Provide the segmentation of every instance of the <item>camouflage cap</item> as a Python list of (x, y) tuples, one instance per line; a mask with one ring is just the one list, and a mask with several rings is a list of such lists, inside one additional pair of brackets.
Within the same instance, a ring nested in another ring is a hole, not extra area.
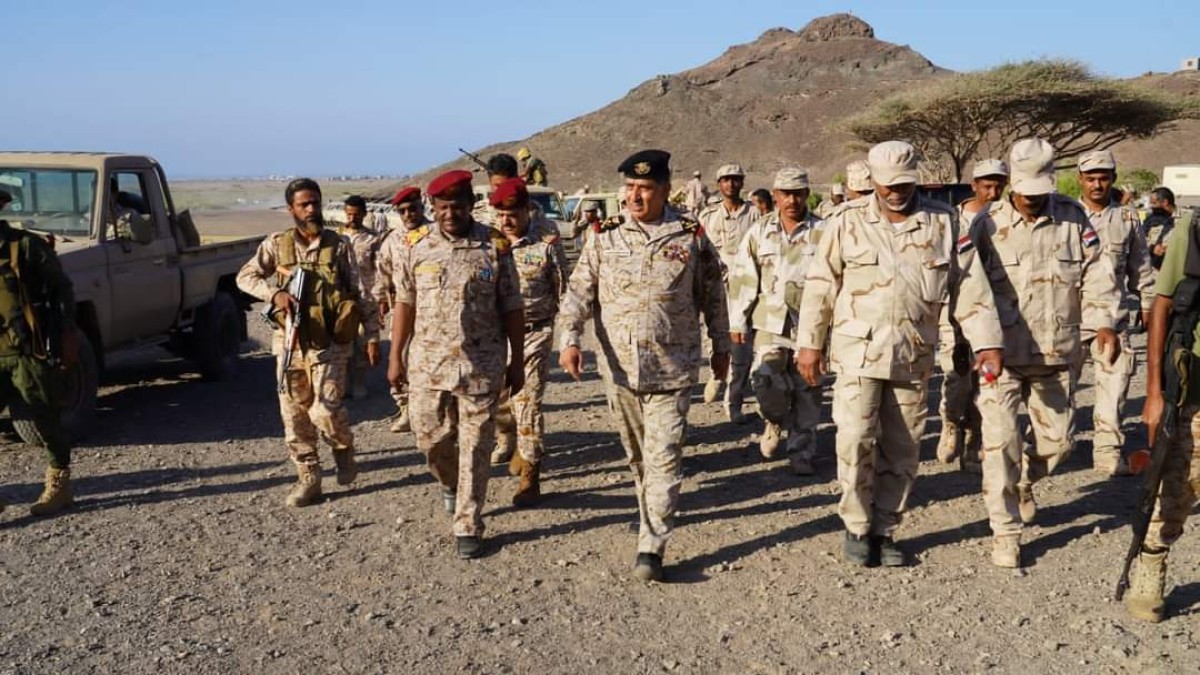
[(1054, 191), (1056, 183), (1054, 169), (1054, 151), (1051, 145), (1040, 138), (1030, 138), (1017, 141), (1010, 152), (1011, 188), (1016, 194), (1031, 196), (1048, 194)]
[(777, 172), (772, 187), (773, 189), (790, 191), (808, 189), (810, 185), (809, 184), (808, 174), (806, 170), (798, 167), (786, 167)]
[(1113, 153), (1109, 150), (1098, 150), (1086, 153), (1080, 156), (1078, 163), (1078, 168), (1081, 173), (1104, 170), (1116, 171), (1116, 162)]
[(972, 179), (978, 179), (990, 176), (1009, 176), (1009, 172), (1007, 164), (1003, 160), (997, 159), (983, 159), (976, 162), (973, 167), (972, 174)]
[(836, 183), (831, 186), (831, 195), (836, 195), (845, 196), (845, 187), (840, 183)]
[(718, 171), (716, 176), (718, 180), (725, 177), (744, 177), (745, 173), (741, 165), (735, 163), (721, 166)]
[(887, 141), (874, 146), (869, 150), (867, 162), (870, 169), (873, 182), (879, 185), (888, 186), (901, 184), (916, 183), (918, 179), (918, 166), (919, 156), (915, 148), (911, 144), (901, 141)]
[(869, 165), (863, 160), (855, 160), (847, 165), (846, 170), (846, 187), (856, 192), (867, 192), (872, 191), (871, 176)]

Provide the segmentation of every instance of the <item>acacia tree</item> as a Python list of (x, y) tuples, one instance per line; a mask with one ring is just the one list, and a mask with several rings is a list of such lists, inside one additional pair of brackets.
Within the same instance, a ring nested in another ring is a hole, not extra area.
[(1065, 165), (1083, 152), (1108, 148), (1127, 138), (1147, 138), (1171, 129), (1178, 120), (1200, 118), (1200, 102), (1190, 98), (1181, 98), (1095, 75), (1077, 61), (1043, 60), (1003, 65), (993, 69), (937, 79), (926, 86), (886, 99), (873, 108), (844, 122), (845, 128), (862, 142), (871, 144), (894, 139), (905, 139), (919, 148), (938, 173), (949, 174), (960, 183), (967, 163), (976, 157), (1002, 157), (1016, 140), (1034, 135), (1050, 142)]

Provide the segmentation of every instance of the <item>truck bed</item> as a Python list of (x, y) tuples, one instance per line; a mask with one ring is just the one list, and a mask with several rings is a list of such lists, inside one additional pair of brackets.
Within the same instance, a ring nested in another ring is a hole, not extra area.
[[(219, 282), (223, 278), (232, 278), (238, 271), (255, 253), (264, 236), (236, 237), (228, 235), (219, 235), (210, 240), (201, 235), (202, 245), (180, 250), (180, 269), (182, 280), (182, 309), (187, 310), (196, 308), (210, 301), (214, 288), (222, 288)], [(224, 288), (232, 291), (227, 283)]]

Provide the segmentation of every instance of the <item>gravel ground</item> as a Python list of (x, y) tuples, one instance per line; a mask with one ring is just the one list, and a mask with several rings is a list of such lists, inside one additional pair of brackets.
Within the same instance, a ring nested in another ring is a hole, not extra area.
[[(1167, 582), (1172, 618), (1156, 627), (1134, 621), (1111, 599), (1138, 484), (1132, 479), (1103, 481), (1090, 472), (1090, 388), (1081, 392), (1081, 442), (1072, 460), (1039, 486), (1039, 523), (1028, 530), (1023, 573), (993, 568), (978, 478), (935, 463), (937, 418), (930, 419), (910, 514), (899, 535), (917, 560), (905, 569), (855, 569), (841, 563), (832, 427), (822, 427), (817, 479), (791, 477), (785, 461), (763, 462), (753, 444), (761, 422), (738, 427), (722, 423), (718, 406), (695, 403), (678, 531), (668, 551), (669, 584), (644, 584), (630, 579), (635, 543), (633, 486), (594, 371), (579, 385), (557, 372), (547, 395), (547, 498), (537, 510), (517, 511), (507, 505), (516, 481), (495, 470), (485, 517), (492, 553), (477, 561), (458, 561), (436, 488), (408, 434), (390, 434), (384, 419), (391, 410), (381, 371), (375, 374), (374, 397), (351, 405), (363, 472), (353, 490), (338, 489), (327, 458), (327, 501), (305, 510), (286, 509), (282, 502), (294, 475), (282, 446), (270, 355), (254, 347), (237, 382), (201, 383), (184, 364), (151, 352), (118, 358), (103, 389), (98, 428), (76, 452), (77, 508), (58, 519), (31, 520), (23, 508), (38, 495), (42, 453), (10, 440), (0, 453), (0, 493), (12, 506), (0, 519), (0, 673), (467, 672), (493, 673), (930, 672), (1196, 672), (1200, 661), (1200, 542), (1194, 521), (1173, 556)], [(1130, 424), (1134, 444), (1143, 442), (1141, 430)]]

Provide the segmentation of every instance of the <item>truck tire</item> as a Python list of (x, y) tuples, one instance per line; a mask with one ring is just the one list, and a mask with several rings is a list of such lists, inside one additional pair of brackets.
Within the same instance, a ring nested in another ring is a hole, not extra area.
[(198, 312), (191, 336), (191, 355), (205, 380), (222, 381), (231, 379), (237, 374), (242, 341), (241, 312), (232, 296), (225, 292), (218, 291), (211, 302), (202, 307)]
[[(98, 362), (91, 342), (84, 331), (77, 329), (77, 337), (80, 351), (78, 363), (66, 373), (62, 417), (63, 426), (69, 439), (73, 442), (84, 436), (90, 429), (95, 414), (99, 376)], [(22, 401), (14, 399), (10, 403), (12, 422), (15, 431), (25, 443), (36, 446), (45, 446), (44, 440), (39, 433), (28, 408)]]

